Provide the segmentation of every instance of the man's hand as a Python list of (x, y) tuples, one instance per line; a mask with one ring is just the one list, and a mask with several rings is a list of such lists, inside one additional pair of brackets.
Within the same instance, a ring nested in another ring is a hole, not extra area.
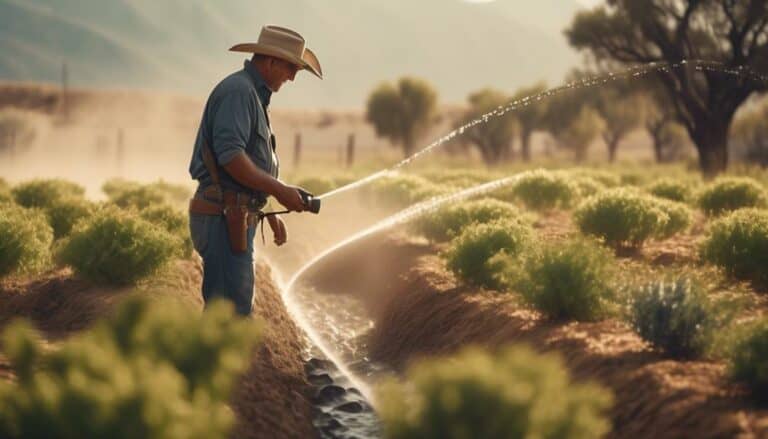
[(279, 203), (286, 207), (288, 210), (293, 211), (300, 212), (306, 209), (306, 206), (297, 187), (287, 185), (283, 185), (273, 194)]
[(287, 230), (285, 225), (281, 218), (275, 215), (267, 217), (271, 230), (272, 228), (274, 238), (274, 242), (277, 246), (281, 246), (287, 242)]

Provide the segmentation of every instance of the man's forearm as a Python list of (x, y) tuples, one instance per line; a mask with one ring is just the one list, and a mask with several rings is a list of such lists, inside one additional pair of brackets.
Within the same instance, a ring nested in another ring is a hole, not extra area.
[(239, 183), (253, 190), (263, 192), (275, 196), (282, 187), (282, 183), (261, 169), (257, 167), (245, 153), (236, 155), (230, 162), (223, 166), (227, 173)]

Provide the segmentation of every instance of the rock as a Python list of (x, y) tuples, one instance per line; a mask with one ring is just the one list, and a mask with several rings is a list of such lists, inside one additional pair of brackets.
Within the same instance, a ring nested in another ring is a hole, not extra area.
[(315, 401), (321, 404), (325, 403), (329, 403), (336, 399), (340, 398), (346, 394), (346, 390), (340, 386), (332, 385), (326, 385), (321, 388), (317, 393), (315, 397)]
[(306, 364), (306, 368), (309, 368), (310, 370), (323, 369), (329, 369), (332, 365), (331, 361), (315, 358), (310, 358)]
[(321, 374), (308, 374), (308, 380), (312, 385), (319, 386), (323, 386), (328, 385), (333, 383), (333, 379), (326, 372)]
[(333, 409), (335, 410), (350, 413), (358, 413), (362, 412), (365, 408), (360, 402), (352, 401), (353, 402), (348, 402), (338, 406)]

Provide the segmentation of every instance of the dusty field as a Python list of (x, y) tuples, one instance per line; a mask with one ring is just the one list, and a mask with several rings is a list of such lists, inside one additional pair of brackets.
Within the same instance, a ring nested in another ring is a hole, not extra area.
[[(254, 315), (264, 319), (266, 328), (262, 345), (254, 354), (251, 367), (241, 380), (233, 397), (232, 407), (236, 414), (237, 423), (231, 436), (241, 438), (314, 438), (312, 422), (311, 388), (306, 382), (302, 357), (303, 342), (298, 329), (288, 315), (267, 265), (261, 264), (257, 266), (257, 283), (260, 287), (254, 309)], [(17, 280), (0, 284), (0, 328), (16, 317), (30, 318), (51, 344), (89, 326), (96, 320), (107, 317), (117, 303), (132, 292), (125, 290), (106, 290), (72, 278), (68, 271), (56, 271), (35, 280)], [(198, 264), (186, 261), (176, 263), (169, 273), (169, 278), (141, 293), (190, 304), (198, 309), (202, 308), (199, 290), (201, 272)], [(12, 374), (0, 351), (0, 378), (10, 379)]]
[[(561, 323), (549, 321), (519, 304), (510, 296), (463, 285), (444, 269), (434, 246), (402, 235), (382, 234), (353, 245), (327, 259), (309, 274), (309, 279), (324, 291), (355, 294), (368, 308), (375, 321), (375, 327), (368, 340), (372, 358), (400, 371), (415, 359), (454, 352), (467, 345), (476, 344), (491, 347), (512, 343), (524, 343), (543, 351), (554, 351), (560, 354), (576, 379), (597, 381), (613, 391), (616, 402), (611, 414), (613, 425), (612, 437), (662, 437), (666, 438), (695, 437), (768, 437), (768, 410), (753, 405), (746, 399), (744, 390), (726, 381), (724, 364), (707, 361), (674, 362), (652, 350), (622, 322), (613, 319), (595, 323)], [(653, 258), (657, 250), (649, 247), (647, 255), (638, 256), (639, 260)], [(364, 256), (376, 253), (376, 260)], [(355, 272), (354, 278), (342, 273)]]

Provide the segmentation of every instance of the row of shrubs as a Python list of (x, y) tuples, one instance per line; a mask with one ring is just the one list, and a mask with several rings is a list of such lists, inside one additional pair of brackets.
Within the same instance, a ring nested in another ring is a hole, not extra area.
[(54, 263), (71, 266), (80, 276), (102, 283), (121, 284), (132, 283), (155, 272), (173, 257), (191, 257), (192, 245), (188, 232), (187, 217), (171, 203), (177, 204), (181, 198), (183, 188), (161, 182), (145, 185), (121, 181), (110, 181), (103, 187), (110, 199), (105, 203), (95, 203), (85, 199), (83, 187), (61, 180), (37, 180), (18, 185), (11, 190), (12, 199), (0, 206), (0, 276), (37, 273), (51, 267)]
[(122, 438), (227, 438), (234, 421), (232, 411), (227, 406), (234, 382), (250, 363), (251, 353), (261, 338), (261, 324), (254, 320), (236, 318), (229, 303), (216, 303), (200, 316), (180, 305), (151, 303), (145, 299), (133, 298), (120, 306), (115, 314), (86, 332), (72, 336), (52, 349), (45, 346), (41, 338), (26, 322), (17, 321), (8, 325), (2, 335), (2, 347), (18, 380), (0, 380), (0, 437), (61, 438), (101, 437)]
[[(521, 172), (515, 184), (494, 192), (490, 196), (506, 202), (519, 202), (532, 210), (568, 209), (578, 206), (584, 199), (608, 189), (623, 187), (639, 194), (648, 194), (658, 198), (698, 207), (709, 216), (718, 216), (737, 209), (751, 207), (757, 208), (768, 207), (768, 191), (760, 182), (748, 177), (722, 177), (696, 191), (696, 186), (702, 183), (690, 177), (661, 178), (642, 186), (625, 185), (627, 179), (606, 171), (585, 169), (555, 170), (538, 170)], [(439, 195), (487, 182), (489, 177), (466, 171), (432, 171), (422, 175), (398, 174), (377, 180), (365, 190), (364, 196), (387, 206), (402, 207)], [(322, 187), (325, 192), (334, 186), (328, 183)], [(305, 183), (315, 185), (317, 179), (309, 179)]]
[[(518, 292), (524, 301), (551, 319), (593, 321), (612, 315), (623, 315), (644, 339), (677, 358), (695, 358), (709, 353), (714, 343), (715, 335), (730, 323), (725, 304), (711, 302), (698, 284), (686, 279), (628, 288), (617, 284), (614, 253), (590, 238), (574, 238), (565, 242), (543, 243), (537, 242), (529, 219), (513, 205), (490, 198), (453, 205), (424, 216), (415, 222), (414, 228), (432, 241), (448, 243), (444, 253), (447, 267), (464, 281), (494, 290)], [(757, 285), (768, 285), (764, 263), (768, 258), (768, 210), (741, 209), (719, 219), (712, 224), (701, 250), (702, 258), (722, 267), (734, 277), (752, 280)], [(609, 212), (645, 206), (645, 211), (637, 217), (655, 215), (647, 220), (649, 233), (668, 234), (672, 228), (667, 222), (683, 223), (669, 206), (681, 209), (689, 217), (686, 207), (671, 201), (657, 199), (630, 189), (618, 188), (601, 193), (576, 211), (580, 221), (594, 226), (595, 234), (608, 242), (625, 242), (605, 233), (618, 224), (621, 228), (621, 219), (605, 213), (604, 226), (599, 228), (600, 208)]]

